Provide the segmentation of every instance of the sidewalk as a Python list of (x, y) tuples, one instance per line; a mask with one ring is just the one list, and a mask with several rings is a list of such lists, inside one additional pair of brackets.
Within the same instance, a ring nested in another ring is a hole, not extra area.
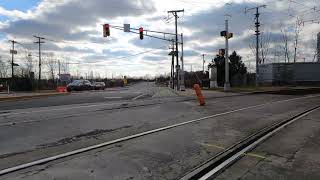
[(12, 92), (9, 94), (6, 93), (8, 92), (0, 92), (0, 101), (8, 101), (12, 100), (27, 99), (36, 98), (45, 97), (61, 95), (66, 95), (70, 93), (64, 93), (52, 91), (43, 91), (41, 92)]

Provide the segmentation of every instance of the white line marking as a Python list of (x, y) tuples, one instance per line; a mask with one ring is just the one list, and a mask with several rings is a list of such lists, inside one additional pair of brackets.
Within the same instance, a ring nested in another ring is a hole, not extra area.
[[(84, 105), (69, 107), (56, 108), (50, 109), (46, 109), (35, 111), (28, 111), (16, 112), (0, 114), (0, 118), (2, 116), (14, 115), (23, 114), (36, 113), (45, 112), (49, 111), (49, 112), (53, 111), (68, 110), (83, 108), (97, 107), (102, 106), (119, 105), (123, 104), (124, 103), (126, 102), (122, 102), (120, 103), (107, 103), (109, 104), (104, 103), (89, 105)], [(10, 111), (12, 110), (7, 110)], [(47, 106), (46, 108), (48, 108)]]
[(106, 99), (122, 99), (122, 97), (103, 97)]
[(160, 128), (151, 130), (136, 134), (117, 139), (99, 144), (79, 149), (65, 153), (38, 160), (28, 163), (23, 164), (9, 168), (1, 170), (0, 175), (2, 175), (26, 168), (45, 163), (59, 159), (85, 152), (95, 149), (121, 142), (140, 137), (146, 135), (166, 130), (185, 125), (205, 120), (211, 118), (216, 117), (241, 111), (255, 108), (273, 104), (303, 99), (309, 98), (316, 97), (320, 96), (320, 95), (316, 95), (318, 96), (308, 96), (283, 100), (256, 105), (238, 109), (225, 112), (212, 115), (192, 120)]
[(141, 94), (137, 96), (132, 99), (132, 100), (136, 100), (141, 97), (145, 95), (146, 94)]

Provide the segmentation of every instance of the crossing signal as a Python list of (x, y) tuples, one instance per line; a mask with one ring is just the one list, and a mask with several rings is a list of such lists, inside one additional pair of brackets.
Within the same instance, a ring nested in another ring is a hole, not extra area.
[(140, 39), (143, 40), (143, 31), (144, 31), (142, 27), (139, 28)]
[(110, 28), (109, 24), (104, 24), (103, 27), (103, 36), (106, 37), (110, 36)]

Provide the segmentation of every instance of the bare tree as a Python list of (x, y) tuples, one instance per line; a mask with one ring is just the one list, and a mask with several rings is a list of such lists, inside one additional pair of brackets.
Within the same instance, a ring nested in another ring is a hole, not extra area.
[(287, 29), (286, 30), (283, 26), (283, 24), (281, 24), (280, 27), (282, 35), (283, 46), (285, 59), (286, 60), (284, 61), (289, 63), (290, 61), (289, 53), (289, 49), (288, 45), (289, 37)]
[(260, 63), (264, 64), (268, 59), (270, 46), (271, 39), (270, 36), (270, 34), (271, 33), (267, 32), (261, 35), (261, 37), (259, 46), (260, 46), (261, 61), (263, 61)]
[(54, 58), (54, 54), (52, 53), (48, 53), (46, 57), (46, 61), (47, 67), (49, 71), (49, 79), (55, 80), (55, 75), (57, 67), (57, 62)]
[(27, 73), (30, 78), (30, 75), (33, 69), (33, 60), (32, 56), (28, 53), (29, 54), (26, 54), (25, 60), (26, 58), (25, 64)]
[(299, 36), (301, 31), (301, 26), (303, 23), (303, 22), (298, 16), (297, 18), (295, 28), (295, 35), (294, 50), (294, 63), (296, 63), (297, 57), (297, 52)]
[(314, 47), (313, 59), (312, 62), (314, 62), (318, 60), (319, 59), (317, 59), (320, 54), (318, 53), (320, 53), (318, 49), (318, 41), (317, 37), (318, 39), (317, 35), (314, 34), (312, 37), (312, 44), (316, 45)]
[(0, 56), (0, 78), (4, 78), (7, 77), (8, 70), (8, 66), (3, 60), (2, 56)]
[[(261, 34), (259, 44), (259, 64), (264, 63), (267, 61), (268, 61), (269, 55), (270, 46), (271, 40), (270, 34), (268, 31), (267, 33)], [(256, 54), (256, 48), (255, 41), (253, 41), (249, 44), (249, 48), (251, 49), (253, 55), (255, 56)]]
[(62, 60), (58, 61), (60, 62), (60, 69), (61, 73), (65, 74), (69, 73), (69, 65), (68, 61), (64, 58), (62, 59), (63, 58), (59, 58)]

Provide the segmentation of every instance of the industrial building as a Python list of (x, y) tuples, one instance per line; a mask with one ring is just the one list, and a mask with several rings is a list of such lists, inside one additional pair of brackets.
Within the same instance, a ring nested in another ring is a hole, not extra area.
[(320, 31), (317, 35), (317, 61), (320, 62)]
[(259, 74), (258, 78), (259, 84), (264, 85), (302, 85), (313, 86), (320, 85), (320, 63), (316, 62), (300, 62), (298, 63), (279, 63), (263, 64), (259, 65)]

